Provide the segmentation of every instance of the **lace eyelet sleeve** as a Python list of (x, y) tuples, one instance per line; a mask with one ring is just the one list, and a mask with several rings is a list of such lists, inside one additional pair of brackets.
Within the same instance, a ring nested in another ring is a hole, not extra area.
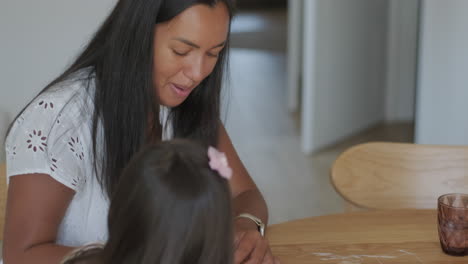
[(85, 163), (87, 159), (86, 129), (84, 124), (80, 122), (80, 113), (78, 101), (79, 97), (70, 99), (60, 93), (46, 93), (35, 99), (15, 121), (6, 141), (7, 167), (7, 173), (8, 179), (13, 176), (27, 174), (47, 174), (57, 181), (75, 191), (79, 190), (85, 180)]

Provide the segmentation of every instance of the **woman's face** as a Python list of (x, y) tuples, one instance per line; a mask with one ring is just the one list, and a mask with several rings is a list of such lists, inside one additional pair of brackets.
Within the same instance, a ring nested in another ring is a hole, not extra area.
[(213, 70), (218, 59), (218, 55), (224, 47), (228, 34), (230, 17), (226, 6), (222, 3), (218, 3), (213, 7), (201, 4), (194, 5), (188, 8), (168, 22), (160, 23), (156, 25), (154, 42), (153, 75), (153, 81), (159, 101), (163, 105), (170, 107), (174, 107), (180, 105), (189, 95)]

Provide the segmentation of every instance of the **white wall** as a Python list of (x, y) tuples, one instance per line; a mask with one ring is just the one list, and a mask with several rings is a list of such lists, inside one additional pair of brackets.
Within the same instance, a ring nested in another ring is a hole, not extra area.
[(305, 17), (304, 75), (303, 86), (304, 97), (303, 106), (303, 150), (309, 153), (368, 127), (384, 119), (385, 83), (388, 4), (388, 0), (355, 0), (351, 1), (337, 0), (318, 0), (310, 2), (306, 0)]
[(414, 121), (417, 66), (417, 51), (419, 24), (419, 0), (389, 0), (389, 24), (387, 52), (387, 68), (385, 110), (385, 118), (387, 122), (402, 121)]
[(422, 7), (418, 92), (415, 139), (417, 143), (432, 144), (468, 144), (468, 14), (468, 1), (462, 0), (441, 1), (437, 0), (424, 0)]
[[(64, 69), (81, 49), (103, 20), (117, 0), (88, 0), (70, 1), (48, 0), (33, 1), (29, 0), (1, 0), (0, 13), (0, 116), (7, 116), (0, 123), (0, 133), (5, 131), (7, 122), (3, 122), (6, 118), (11, 119), (20, 111), (29, 100)], [(3, 136), (0, 141), (0, 146), (3, 151)]]

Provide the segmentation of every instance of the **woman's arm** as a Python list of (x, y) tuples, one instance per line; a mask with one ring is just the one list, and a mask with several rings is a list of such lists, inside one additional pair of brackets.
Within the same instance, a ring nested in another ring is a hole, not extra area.
[(218, 148), (226, 154), (230, 166), (233, 170), (233, 176), (230, 181), (230, 185), (233, 198), (233, 205), (234, 215), (238, 215), (242, 213), (249, 213), (261, 219), (266, 224), (268, 220), (268, 213), (267, 206), (263, 197), (244, 166), (237, 153), (223, 125), (221, 125), (220, 128), (219, 143)]
[[(266, 203), (263, 197), (242, 163), (222, 123), (219, 130), (219, 139), (218, 148), (226, 154), (230, 166), (233, 170), (233, 176), (230, 181), (230, 185), (233, 198), (233, 210), (234, 216), (244, 213), (248, 213), (261, 219), (265, 225), (268, 220), (268, 212)], [(237, 218), (235, 221), (235, 243), (236, 247), (235, 254), (235, 263), (268, 264), (279, 263), (273, 256), (269, 248), (268, 241), (260, 235), (257, 229), (257, 225), (252, 220), (244, 218)]]
[(73, 248), (61, 246), (55, 244), (58, 228), (75, 192), (45, 174), (27, 174), (10, 177), (6, 213), (6, 218), (4, 235), (3, 256), (5, 264), (27, 263), (44, 264), (58, 264)]

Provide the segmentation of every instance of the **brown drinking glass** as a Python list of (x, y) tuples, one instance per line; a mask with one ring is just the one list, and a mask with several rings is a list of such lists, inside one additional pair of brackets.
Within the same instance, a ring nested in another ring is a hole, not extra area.
[(468, 255), (468, 194), (459, 194), (455, 193), (453, 194), (447, 194), (443, 195), (438, 198), (438, 230), (440, 242), (442, 249), (446, 254), (458, 256), (463, 256)]

